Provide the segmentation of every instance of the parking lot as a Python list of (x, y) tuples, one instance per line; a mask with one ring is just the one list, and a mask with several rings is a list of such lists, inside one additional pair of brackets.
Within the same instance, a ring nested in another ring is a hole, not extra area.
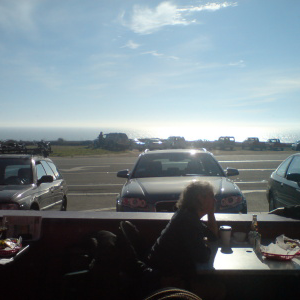
[[(139, 154), (138, 150), (127, 154), (116, 154), (108, 156), (62, 158), (52, 157), (53, 161), (57, 164), (66, 180), (69, 188), (68, 205), (68, 210), (73, 211), (114, 211), (116, 197), (126, 180), (116, 177), (117, 171), (124, 169), (132, 169), (133, 166)], [(245, 195), (248, 203), (248, 212), (268, 212), (268, 205), (265, 194), (268, 179), (270, 175), (285, 158), (293, 153), (289, 151), (270, 151), (266, 152), (256, 151), (246, 153), (231, 151), (216, 151), (215, 156), (223, 168), (230, 167), (236, 168), (240, 171), (240, 175), (230, 178), (235, 181)]]

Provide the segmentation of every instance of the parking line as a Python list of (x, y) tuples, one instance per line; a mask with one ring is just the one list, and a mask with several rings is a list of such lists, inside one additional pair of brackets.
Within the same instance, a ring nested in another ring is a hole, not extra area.
[(114, 195), (115, 196), (119, 194), (120, 193), (68, 193), (68, 196), (110, 196)]

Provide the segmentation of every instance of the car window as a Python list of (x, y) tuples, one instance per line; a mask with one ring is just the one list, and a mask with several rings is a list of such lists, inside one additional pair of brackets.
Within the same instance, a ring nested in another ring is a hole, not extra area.
[(37, 179), (38, 180), (39, 180), (43, 177), (41, 176), (47, 175), (45, 170), (41, 163), (39, 161), (36, 165)]
[(43, 166), (48, 176), (49, 175), (53, 176), (53, 178), (55, 181), (56, 177), (54, 173), (50, 167), (47, 163), (46, 161), (41, 161), (41, 163)]
[(300, 156), (295, 156), (290, 165), (288, 169), (288, 172), (286, 172), (290, 174), (297, 173), (295, 174), (300, 174)]
[(61, 179), (62, 177), (62, 176), (58, 170), (54, 163), (47, 161), (47, 163), (50, 167), (52, 170), (56, 178), (57, 179)]
[(9, 158), (5, 159), (0, 159), (0, 183), (3, 184), (9, 185), (10, 184), (28, 184), (32, 183), (32, 170), (30, 161), (28, 160), (12, 159)]
[(157, 154), (145, 155), (141, 157), (134, 171), (132, 176), (133, 178), (154, 177), (161, 177), (184, 176), (194, 175), (209, 176), (222, 176), (222, 170), (218, 164), (211, 156), (207, 154), (203, 154), (195, 156), (189, 154), (177, 153), (163, 153), (161, 154)]
[(289, 164), (292, 158), (291, 157), (289, 158), (282, 163), (278, 168), (276, 172), (277, 175), (281, 177), (285, 177), (286, 171)]

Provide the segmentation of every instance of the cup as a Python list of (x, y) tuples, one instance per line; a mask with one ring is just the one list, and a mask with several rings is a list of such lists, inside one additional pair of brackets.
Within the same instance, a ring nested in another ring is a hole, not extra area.
[(219, 230), (222, 243), (223, 246), (225, 247), (229, 247), (230, 245), (231, 232), (232, 230), (231, 226), (223, 225), (221, 226), (220, 226)]

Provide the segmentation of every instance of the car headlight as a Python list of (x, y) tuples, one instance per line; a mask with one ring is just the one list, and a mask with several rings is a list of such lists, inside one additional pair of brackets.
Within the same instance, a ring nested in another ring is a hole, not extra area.
[(19, 210), (20, 208), (19, 204), (15, 203), (0, 203), (0, 210)]
[(229, 209), (227, 208), (233, 207), (241, 203), (242, 203), (243, 199), (244, 198), (240, 195), (234, 195), (236, 196), (231, 196), (225, 197), (220, 200), (220, 210)]
[(121, 198), (122, 205), (127, 206), (133, 208), (146, 208), (147, 206), (147, 204), (145, 200), (144, 199), (136, 198), (132, 197), (134, 198)]

